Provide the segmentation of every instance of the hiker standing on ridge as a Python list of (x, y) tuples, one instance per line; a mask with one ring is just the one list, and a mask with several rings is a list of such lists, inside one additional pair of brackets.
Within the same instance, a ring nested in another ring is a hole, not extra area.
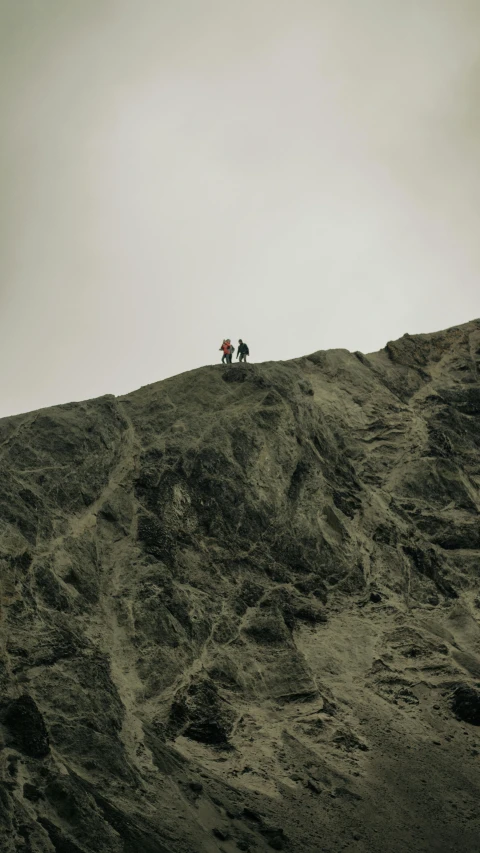
[(232, 363), (232, 359), (234, 351), (235, 351), (235, 348), (231, 343), (229, 353), (229, 358), (228, 360), (230, 364)]
[(249, 355), (249, 349), (247, 344), (242, 341), (242, 339), (238, 340), (239, 345), (237, 351), (237, 359), (241, 362), (245, 362), (246, 364), (247, 359), (247, 355)]
[(231, 363), (230, 345), (231, 347), (230, 339), (224, 339), (220, 349), (223, 353), (221, 361), (224, 363)]

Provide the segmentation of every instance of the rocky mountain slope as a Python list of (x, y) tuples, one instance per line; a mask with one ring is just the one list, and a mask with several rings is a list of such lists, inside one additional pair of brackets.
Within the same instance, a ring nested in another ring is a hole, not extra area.
[(0, 421), (1, 692), (0, 697), (0, 847), (6, 853), (198, 853), (283, 850), (293, 853), (478, 852), (480, 833), (480, 320), (436, 334), (404, 337), (373, 356), (333, 349), (289, 362), (202, 368), (126, 395), (66, 405)]

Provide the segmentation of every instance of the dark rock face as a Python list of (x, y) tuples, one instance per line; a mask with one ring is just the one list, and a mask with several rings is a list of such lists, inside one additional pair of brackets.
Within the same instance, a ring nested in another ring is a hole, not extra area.
[(457, 717), (462, 720), (473, 725), (480, 726), (480, 690), (467, 685), (461, 685), (455, 689), (452, 699), (452, 708)]
[(43, 718), (35, 702), (30, 696), (25, 694), (19, 698), (10, 702), (4, 714), (4, 723), (13, 736), (13, 742), (20, 751), (33, 758), (45, 758), (49, 752), (49, 738)]
[(0, 848), (7, 853), (194, 853), (283, 850), (299, 853), (350, 849), (422, 853), (478, 850), (480, 629), (480, 320), (433, 335), (406, 336), (371, 356), (336, 349), (286, 363), (206, 367), (130, 394), (63, 406), (0, 421), (1, 466), (0, 489)]

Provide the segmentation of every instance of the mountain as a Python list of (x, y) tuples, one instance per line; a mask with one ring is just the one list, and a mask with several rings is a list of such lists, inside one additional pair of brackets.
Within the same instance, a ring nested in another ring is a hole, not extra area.
[(1, 665), (0, 670), (0, 840), (2, 853), (204, 853), (284, 850), (293, 853), (406, 853), (478, 853), (480, 830), (480, 319), (439, 333), (404, 337), (371, 355), (331, 349), (288, 362), (204, 367), (116, 399), (113, 395), (0, 420)]

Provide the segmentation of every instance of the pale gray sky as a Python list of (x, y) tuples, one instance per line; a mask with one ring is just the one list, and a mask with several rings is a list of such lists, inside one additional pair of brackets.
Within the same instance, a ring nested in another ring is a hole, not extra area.
[(0, 0), (0, 106), (3, 123), (1, 160), (0, 349), (2, 380), (0, 416), (104, 393), (121, 393), (179, 372), (217, 361), (222, 337), (247, 339), (254, 360), (286, 359), (333, 346), (369, 352), (404, 333), (434, 331), (480, 316), (480, 5), (478, 0)]

